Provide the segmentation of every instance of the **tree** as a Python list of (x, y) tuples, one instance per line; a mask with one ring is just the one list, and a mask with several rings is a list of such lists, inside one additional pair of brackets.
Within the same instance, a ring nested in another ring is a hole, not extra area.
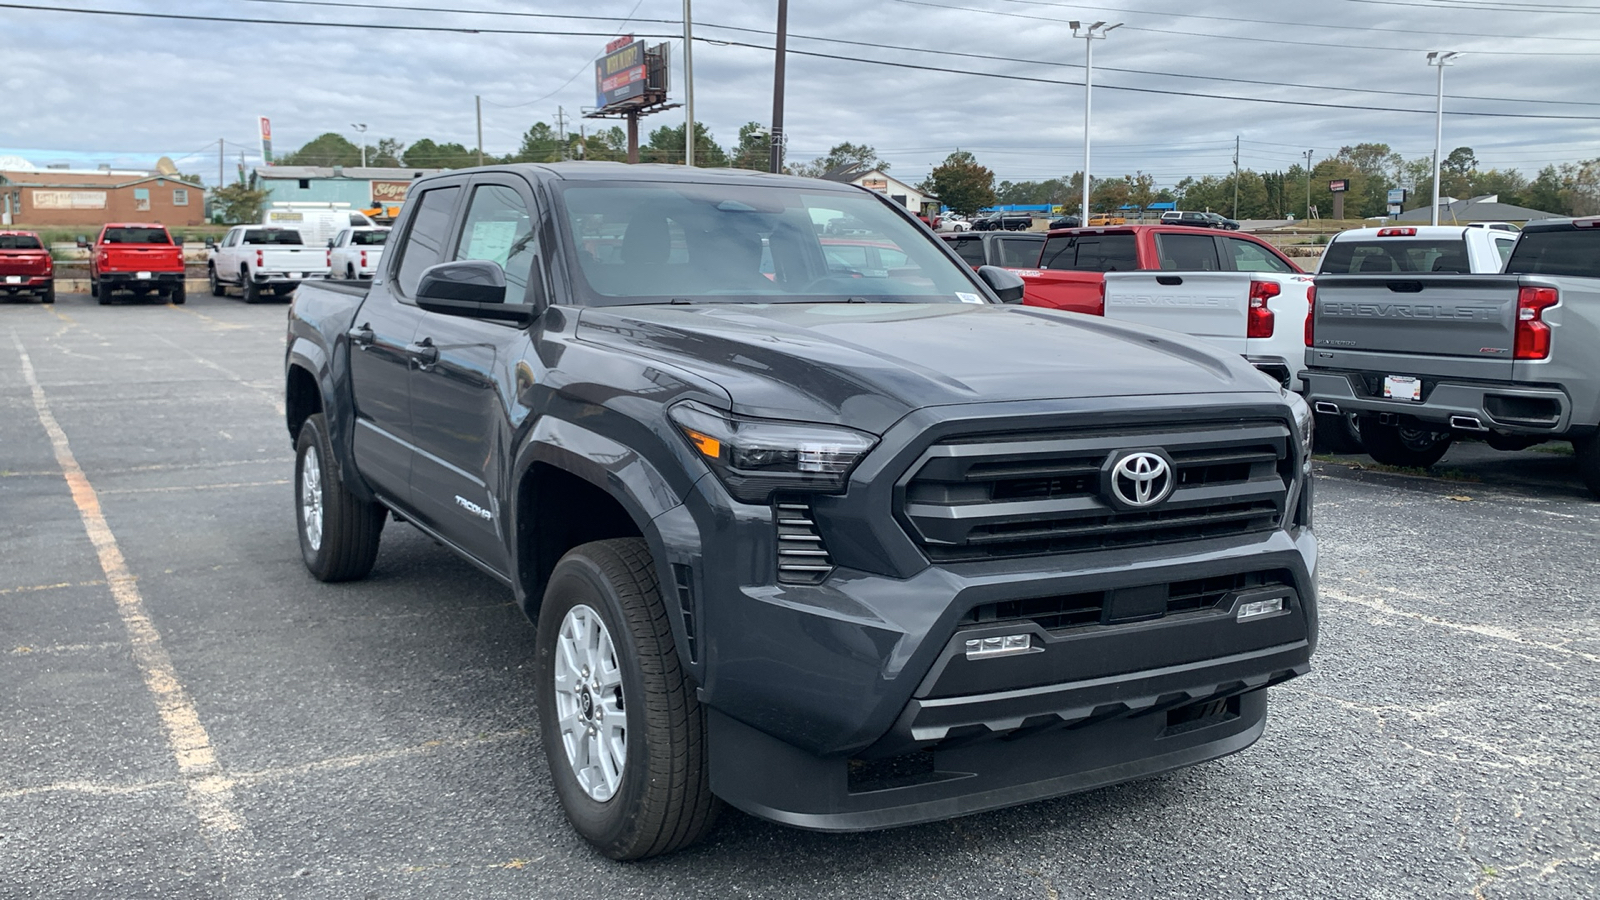
[[(458, 143), (438, 144), (425, 137), (406, 148), (403, 156), (404, 166), (416, 168), (460, 169), (476, 166), (478, 162), (478, 154), (476, 150), (471, 150)], [(485, 162), (501, 160), (486, 156)]]
[[(685, 126), (680, 124), (674, 127), (664, 126), (651, 132), (647, 143), (640, 148), (640, 162), (663, 163), (683, 164), (685, 160)], [(726, 167), (728, 163), (727, 154), (715, 141), (703, 123), (696, 121), (695, 126), (695, 167)]]
[(766, 172), (770, 167), (771, 144), (770, 133), (766, 127), (755, 121), (750, 121), (739, 129), (739, 141), (733, 152), (732, 167)]
[(927, 182), (936, 196), (948, 207), (961, 214), (970, 216), (982, 208), (993, 205), (996, 200), (993, 171), (978, 164), (971, 152), (957, 150), (950, 154), (941, 165), (933, 170)]
[(1558, 167), (1552, 164), (1541, 169), (1536, 177), (1527, 187), (1524, 196), (1524, 203), (1529, 207), (1558, 215), (1563, 214), (1567, 209), (1562, 193), (1563, 185)]
[(817, 157), (808, 163), (793, 164), (787, 167), (788, 173), (810, 177), (822, 177), (830, 172), (847, 168), (853, 168), (863, 173), (876, 169), (887, 172), (890, 164), (878, 157), (875, 148), (868, 145), (843, 142), (832, 147), (826, 156)]
[(551, 126), (544, 122), (537, 122), (524, 135), (518, 150), (510, 158), (511, 162), (554, 162), (562, 159), (563, 147), (559, 136)]
[(368, 165), (382, 167), (402, 167), (404, 143), (394, 138), (384, 138), (379, 140), (377, 146), (368, 150)]
[(359, 166), (361, 162), (361, 149), (342, 135), (330, 132), (316, 138), (294, 151), (280, 155), (275, 161), (278, 165), (324, 166)]
[(1472, 180), (1477, 168), (1477, 161), (1471, 147), (1458, 147), (1450, 152), (1440, 163), (1440, 182), (1442, 194), (1460, 198), (1472, 195)]
[(263, 208), (270, 194), (267, 190), (252, 190), (246, 185), (237, 183), (217, 188), (212, 193), (213, 200), (224, 223), (229, 224), (251, 223), (260, 221)]
[(609, 129), (598, 131), (591, 135), (573, 137), (574, 144), (572, 155), (580, 159), (596, 161), (625, 161), (627, 157), (627, 135), (620, 126), (613, 126)]

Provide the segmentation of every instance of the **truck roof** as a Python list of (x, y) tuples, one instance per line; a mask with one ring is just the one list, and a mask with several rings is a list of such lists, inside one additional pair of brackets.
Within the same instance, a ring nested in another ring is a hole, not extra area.
[(1422, 238), (1459, 238), (1464, 236), (1469, 230), (1467, 225), (1411, 226), (1388, 225), (1350, 229), (1339, 232), (1330, 239), (1330, 243), (1336, 240), (1347, 239), (1399, 236)]
[(113, 228), (138, 228), (161, 229), (165, 230), (166, 226), (159, 223), (121, 222), (107, 223), (102, 227), (106, 229)]
[(450, 171), (418, 179), (418, 183), (475, 172), (507, 171), (549, 179), (584, 181), (608, 181), (633, 182), (646, 181), (684, 183), (743, 183), (752, 185), (781, 186), (817, 191), (851, 192), (865, 189), (851, 184), (731, 168), (705, 168), (666, 164), (630, 164), (617, 162), (583, 161), (571, 161), (556, 163), (523, 163)]
[(1178, 233), (1194, 233), (1217, 234), (1217, 230), (1209, 227), (1164, 223), (1160, 224), (1153, 223), (1149, 224), (1136, 224), (1085, 226), (1052, 230), (1047, 233), (1051, 236), (1074, 234), (1136, 233), (1145, 232)]

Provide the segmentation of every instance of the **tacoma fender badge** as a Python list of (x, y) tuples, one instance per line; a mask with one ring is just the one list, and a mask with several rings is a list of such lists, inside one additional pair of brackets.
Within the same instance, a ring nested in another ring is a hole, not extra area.
[(493, 514), (487, 509), (464, 498), (457, 494), (454, 498), (457, 505), (463, 508), (472, 514), (485, 520), (492, 520)]

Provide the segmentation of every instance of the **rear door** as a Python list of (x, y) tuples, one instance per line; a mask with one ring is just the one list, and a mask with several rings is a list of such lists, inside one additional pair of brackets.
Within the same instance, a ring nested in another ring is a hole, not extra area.
[(1105, 314), (1107, 318), (1165, 329), (1201, 338), (1240, 355), (1246, 354), (1247, 311), (1250, 276), (1245, 273), (1206, 271), (1147, 271), (1143, 272), (1112, 272), (1105, 275)]

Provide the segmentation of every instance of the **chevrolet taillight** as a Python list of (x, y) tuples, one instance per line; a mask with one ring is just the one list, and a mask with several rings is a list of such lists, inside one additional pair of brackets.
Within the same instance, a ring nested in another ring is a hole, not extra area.
[(1305, 346), (1310, 347), (1314, 345), (1314, 330), (1316, 290), (1314, 285), (1308, 287), (1307, 293), (1308, 307), (1304, 330), (1304, 338)]
[(363, 270), (367, 268), (369, 264), (368, 261), (368, 252), (365, 250), (360, 250), (360, 266)]
[(331, 249), (325, 250), (325, 266), (332, 268), (331, 267)]
[(256, 264), (258, 268), (264, 267), (264, 251), (259, 248), (256, 252)]
[(1273, 335), (1275, 326), (1275, 316), (1267, 301), (1281, 293), (1281, 285), (1270, 281), (1251, 281), (1249, 289), (1249, 303), (1247, 325), (1247, 338), (1269, 338)]
[(1103, 316), (1105, 315), (1105, 308), (1107, 288), (1103, 276), (1098, 283), (1097, 307), (1092, 314)]
[(1518, 300), (1518, 311), (1515, 335), (1514, 358), (1520, 360), (1537, 360), (1549, 358), (1551, 345), (1551, 328), (1542, 319), (1542, 311), (1553, 306), (1560, 300), (1557, 288), (1548, 287), (1524, 286), (1519, 289)]

